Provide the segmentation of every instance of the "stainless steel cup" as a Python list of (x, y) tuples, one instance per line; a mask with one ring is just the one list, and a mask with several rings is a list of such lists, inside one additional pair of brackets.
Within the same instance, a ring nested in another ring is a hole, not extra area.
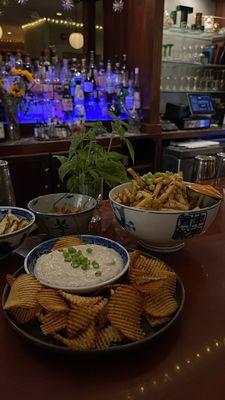
[(217, 154), (217, 158), (216, 173), (216, 178), (218, 178), (225, 177), (225, 153), (223, 152), (221, 152)]
[(195, 182), (200, 182), (209, 179), (214, 179), (216, 175), (216, 157), (214, 156), (203, 155), (199, 155), (195, 157), (193, 170), (192, 181)]
[(14, 192), (10, 175), (8, 166), (8, 162), (3, 160), (0, 160), (0, 206), (16, 206)]

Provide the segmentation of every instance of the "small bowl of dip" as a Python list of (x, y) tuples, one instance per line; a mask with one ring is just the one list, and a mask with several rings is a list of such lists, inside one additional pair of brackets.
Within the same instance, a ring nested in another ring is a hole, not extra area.
[(83, 244), (58, 249), (54, 251), (54, 247), (61, 238), (57, 238), (49, 240), (37, 246), (29, 252), (25, 259), (24, 266), (26, 272), (35, 276), (45, 286), (70, 292), (79, 294), (91, 292), (113, 283), (123, 276), (126, 272), (129, 266), (130, 259), (127, 251), (121, 244), (109, 239), (92, 235), (76, 235), (76, 237), (82, 240)]

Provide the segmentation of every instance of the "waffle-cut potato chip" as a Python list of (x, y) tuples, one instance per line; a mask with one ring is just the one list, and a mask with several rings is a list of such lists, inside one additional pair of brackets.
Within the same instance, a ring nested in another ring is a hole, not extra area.
[(136, 250), (134, 251), (129, 254), (130, 256), (130, 269), (134, 266), (137, 260), (140, 256), (140, 252)]
[(67, 315), (66, 311), (65, 313), (61, 312), (49, 312), (41, 318), (41, 331), (42, 331), (44, 335), (52, 334), (57, 332), (64, 328), (66, 328), (68, 315)]
[(78, 332), (83, 331), (87, 328), (89, 324), (93, 321), (96, 315), (92, 313), (91, 309), (89, 307), (85, 306), (72, 306), (72, 308), (68, 315), (67, 327), (67, 337), (71, 339), (75, 338), (78, 333)]
[(147, 294), (145, 297), (145, 303), (144, 308), (147, 313), (154, 317), (167, 317), (174, 313), (177, 309), (178, 306), (176, 301), (172, 295), (171, 295), (167, 289), (163, 290), (163, 288), (153, 293)]
[(129, 281), (132, 283), (137, 284), (141, 284), (148, 283), (164, 279), (162, 273), (161, 276), (153, 276), (146, 272), (140, 269), (134, 269), (134, 268), (129, 271)]
[(170, 320), (170, 317), (163, 317), (161, 318), (157, 317), (153, 317), (147, 314), (148, 315), (145, 315), (146, 318), (150, 326), (154, 328), (155, 327), (157, 327), (166, 323)]
[(60, 312), (69, 311), (69, 307), (65, 300), (61, 297), (57, 290), (53, 289), (49, 289), (43, 288), (37, 295), (37, 300), (40, 305), (48, 311), (56, 312)]
[(84, 243), (81, 239), (74, 237), (67, 236), (60, 238), (55, 244), (52, 249), (52, 251), (61, 249), (62, 248), (67, 248), (69, 247), (76, 246), (84, 244)]
[(93, 349), (95, 345), (96, 331), (94, 323), (93, 323), (89, 325), (87, 329), (78, 336), (77, 337), (72, 339), (66, 338), (58, 334), (54, 335), (54, 338), (63, 343), (72, 350), (76, 351), (89, 350)]
[(113, 343), (118, 343), (122, 341), (124, 337), (121, 334), (116, 328), (110, 325), (109, 325), (98, 332), (95, 343), (96, 343), (96, 348), (101, 349), (105, 349), (109, 347)]
[(103, 300), (103, 298), (102, 296), (90, 297), (83, 297), (81, 296), (68, 293), (61, 290), (59, 292), (63, 298), (64, 297), (71, 305), (85, 306), (89, 306), (94, 305)]
[(164, 285), (165, 280), (163, 279), (154, 280), (154, 281), (138, 284), (134, 284), (133, 287), (135, 287), (139, 292), (149, 294), (147, 293), (151, 293), (157, 291), (163, 287)]
[(8, 274), (6, 276), (6, 280), (9, 286), (12, 287), (13, 283), (16, 281), (16, 277), (12, 275)]
[(103, 299), (102, 301), (94, 305), (90, 306), (72, 306), (72, 308), (70, 312), (69, 311), (67, 326), (67, 334), (69, 338), (74, 338), (80, 331), (85, 330), (88, 326), (96, 317), (100, 311), (104, 308), (108, 301), (108, 299)]
[(145, 334), (141, 327), (141, 314), (143, 310), (143, 299), (140, 293), (134, 288), (127, 285), (121, 285), (110, 298), (108, 306), (108, 317), (111, 323), (125, 336), (131, 340), (135, 341), (144, 338)]
[(107, 303), (101, 311), (97, 314), (96, 319), (96, 329), (99, 331), (104, 328), (109, 324), (108, 313), (108, 305)]
[(9, 310), (10, 314), (12, 314), (13, 317), (17, 323), (23, 325), (32, 322), (37, 319), (37, 316), (40, 311), (40, 307), (36, 307), (38, 308), (29, 309), (19, 308)]
[(141, 255), (136, 261), (134, 266), (133, 267), (133, 268), (141, 270), (144, 272), (148, 273), (153, 276), (159, 276), (161, 271), (167, 272), (168, 270), (168, 268), (166, 264), (162, 261), (157, 259), (151, 258), (147, 258)]
[(7, 310), (14, 308), (22, 308), (29, 309), (34, 308), (38, 306), (37, 297), (37, 293), (43, 288), (42, 284), (38, 282), (34, 276), (27, 274), (21, 274), (16, 280), (13, 284), (8, 297), (4, 306), (4, 309)]

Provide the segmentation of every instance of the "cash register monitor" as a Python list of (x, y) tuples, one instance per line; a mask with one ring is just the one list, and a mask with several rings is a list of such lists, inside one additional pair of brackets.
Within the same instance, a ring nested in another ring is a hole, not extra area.
[(211, 116), (216, 113), (215, 112), (215, 111), (211, 95), (205, 94), (207, 95), (193, 94), (188, 94), (188, 100), (192, 116), (196, 116), (202, 117), (207, 116)]

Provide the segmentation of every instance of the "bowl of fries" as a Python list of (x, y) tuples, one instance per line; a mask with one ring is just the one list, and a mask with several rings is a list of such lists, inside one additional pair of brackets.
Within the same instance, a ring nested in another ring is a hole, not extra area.
[(31, 228), (35, 221), (35, 215), (31, 212), (25, 209), (14, 207), (2, 206), (0, 209), (0, 260), (7, 256), (20, 245), (29, 234), (31, 230)]
[(93, 198), (87, 195), (66, 193), (57, 193), (55, 194), (50, 194), (38, 197), (32, 200), (28, 203), (28, 208), (35, 214), (40, 230), (45, 233), (50, 237), (54, 238), (55, 237), (73, 234), (81, 234), (88, 233), (90, 222), (97, 204), (97, 201)]
[(123, 228), (136, 238), (142, 246), (152, 251), (167, 252), (177, 251), (183, 247), (185, 240), (189, 239), (204, 233), (215, 220), (221, 204), (221, 200), (197, 192), (188, 188), (180, 175), (169, 172), (164, 173), (160, 173), (153, 174), (149, 173), (141, 177), (134, 174), (134, 178), (131, 182), (120, 185), (111, 190), (109, 197), (114, 214), (117, 220)]

